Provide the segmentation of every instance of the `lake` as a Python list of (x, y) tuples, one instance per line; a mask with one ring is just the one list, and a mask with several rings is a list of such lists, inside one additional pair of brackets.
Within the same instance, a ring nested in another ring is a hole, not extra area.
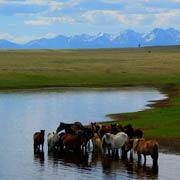
[(80, 121), (84, 124), (88, 124), (91, 122), (97, 122), (109, 120), (105, 115), (111, 113), (131, 112), (143, 110), (149, 108), (147, 105), (149, 101), (161, 99), (167, 97), (155, 89), (139, 87), (134, 88), (112, 88), (104, 89), (72, 88), (56, 89), (25, 91), (13, 91), (0, 92), (0, 140), (1, 144), (0, 149), (0, 180), (15, 180), (54, 179), (64, 179), (69, 180), (74, 179), (96, 179), (100, 180), (111, 179), (167, 179), (177, 179), (180, 165), (180, 156), (178, 155), (160, 152), (159, 162), (158, 167), (152, 167), (151, 158), (147, 159), (147, 164), (146, 169), (142, 166), (137, 165), (135, 156), (133, 161), (112, 160), (108, 158), (103, 158), (98, 154), (94, 154), (91, 149), (84, 155), (78, 155), (70, 154), (62, 156), (59, 154), (47, 154), (47, 144), (45, 141), (45, 146), (44, 153), (40, 154), (34, 154), (33, 149), (33, 133), (42, 129), (46, 129), (46, 135), (50, 132), (55, 130), (61, 121), (68, 122)]

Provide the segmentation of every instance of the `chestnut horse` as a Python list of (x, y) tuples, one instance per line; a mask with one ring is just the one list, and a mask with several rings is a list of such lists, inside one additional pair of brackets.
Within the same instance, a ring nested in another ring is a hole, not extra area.
[(40, 151), (40, 146), (42, 146), (42, 152), (43, 150), (44, 142), (45, 130), (40, 130), (40, 132), (35, 132), (33, 136), (34, 144), (34, 151)]
[(155, 140), (146, 140), (143, 138), (139, 139), (134, 139), (133, 142), (133, 148), (134, 152), (137, 152), (138, 156), (138, 160), (140, 160), (141, 156), (142, 153), (144, 156), (144, 164), (146, 164), (146, 157), (147, 155), (151, 155), (151, 157), (153, 160), (153, 164), (157, 164), (158, 158), (158, 153), (159, 145), (157, 141)]

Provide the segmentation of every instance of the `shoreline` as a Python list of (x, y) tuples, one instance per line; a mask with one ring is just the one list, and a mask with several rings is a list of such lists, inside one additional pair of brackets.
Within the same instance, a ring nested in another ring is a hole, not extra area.
[[(164, 152), (168, 152), (173, 153), (180, 154), (180, 138), (174, 137), (166, 137), (150, 136), (146, 136), (143, 138), (148, 139), (155, 139), (159, 142), (160, 146), (160, 151)], [(151, 103), (146, 106), (148, 106), (155, 109), (158, 108), (166, 108), (171, 106), (170, 102), (172, 98), (180, 97), (179, 96), (178, 91), (180, 90), (178, 89), (175, 84), (173, 87), (169, 87), (159, 89), (159, 91), (166, 95), (167, 96), (165, 99), (149, 101)], [(136, 121), (136, 117), (133, 112), (131, 117), (127, 116), (129, 117), (124, 116), (123, 113), (121, 114), (117, 114), (119, 115), (113, 114), (107, 115), (108, 117), (112, 119), (112, 121), (104, 122), (105, 124), (116, 122), (125, 123), (128, 119), (128, 121), (131, 120)], [(148, 111), (148, 109), (144, 110), (147, 111)]]

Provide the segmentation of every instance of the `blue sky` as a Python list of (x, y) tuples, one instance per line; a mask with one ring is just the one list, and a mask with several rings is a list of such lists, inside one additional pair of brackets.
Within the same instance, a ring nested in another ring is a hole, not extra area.
[(161, 28), (166, 29), (170, 27), (180, 30), (180, 0), (94, 0), (96, 1), (90, 0), (0, 0), (0, 39), (6, 39), (15, 42), (22, 43), (39, 38), (51, 38), (61, 34), (69, 36), (77, 34), (87, 33), (88, 34), (96, 34), (100, 32), (115, 34), (127, 29), (133, 29), (139, 32), (146, 32), (150, 31), (154, 28)]

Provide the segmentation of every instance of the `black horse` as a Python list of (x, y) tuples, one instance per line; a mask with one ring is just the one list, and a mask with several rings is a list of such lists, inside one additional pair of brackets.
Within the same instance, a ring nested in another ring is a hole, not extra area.
[(84, 127), (80, 122), (68, 123), (60, 122), (60, 124), (57, 129), (56, 132), (57, 133), (58, 133), (63, 130), (65, 130), (66, 133), (75, 134), (76, 134), (76, 131), (80, 129), (84, 129)]

